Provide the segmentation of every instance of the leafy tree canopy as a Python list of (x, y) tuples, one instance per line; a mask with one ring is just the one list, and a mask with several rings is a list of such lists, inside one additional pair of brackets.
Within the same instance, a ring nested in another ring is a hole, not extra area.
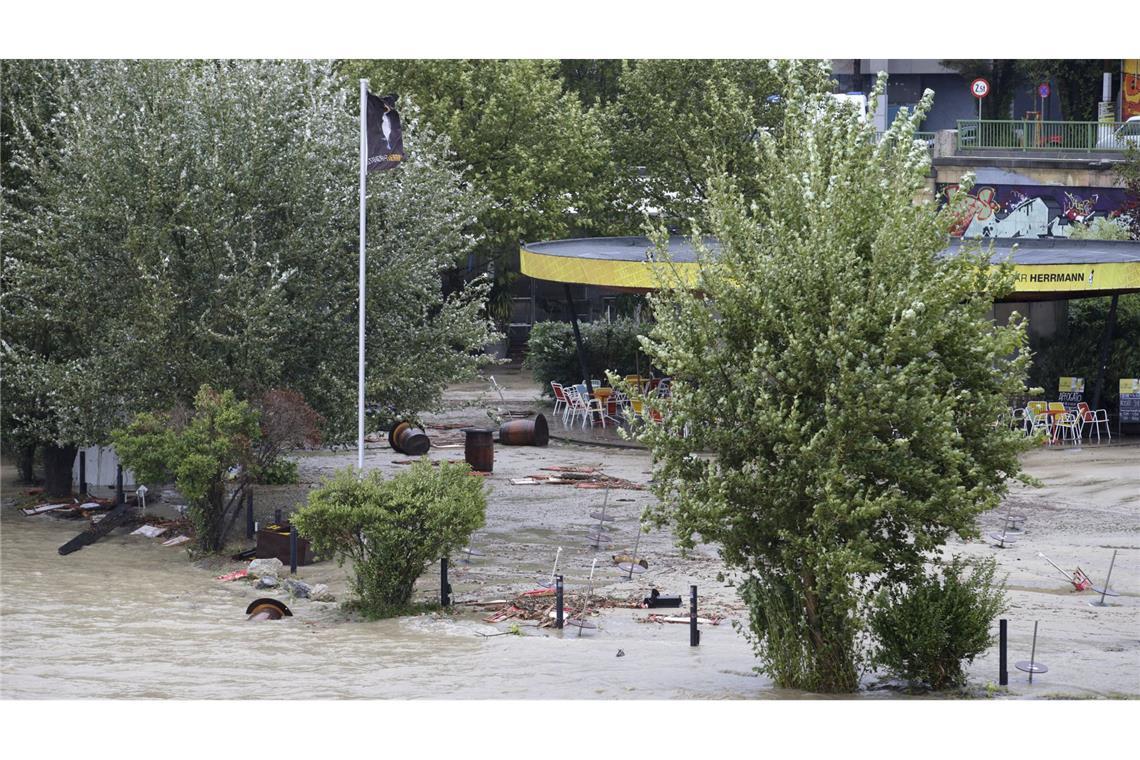
[(662, 425), (650, 425), (642, 436), (657, 460), (655, 522), (672, 524), (682, 543), (715, 542), (729, 567), (740, 571), (761, 667), (782, 686), (829, 691), (854, 690), (865, 661), (863, 612), (876, 585), (911, 580), (952, 535), (972, 535), (977, 514), (998, 504), (1008, 477), (1018, 472), (1019, 435), (995, 425), (1010, 396), (1022, 391), (1028, 358), (1022, 321), (998, 328), (987, 316), (994, 297), (1012, 288), (1012, 270), (990, 271), (983, 256), (938, 257), (947, 242), (948, 222), (922, 194), (930, 157), (914, 134), (932, 99), (929, 92), (913, 114), (903, 111), (877, 145), (872, 125), (826, 95), (827, 72), (819, 64), (791, 62), (783, 66), (786, 105), (780, 130), (761, 134), (756, 174), (746, 179), (725, 175), (710, 181), (710, 232), (721, 246), (714, 256), (694, 237), (702, 262), (696, 291), (665, 290), (652, 299), (658, 321), (643, 348), (672, 379), (672, 398), (649, 401), (664, 410)]

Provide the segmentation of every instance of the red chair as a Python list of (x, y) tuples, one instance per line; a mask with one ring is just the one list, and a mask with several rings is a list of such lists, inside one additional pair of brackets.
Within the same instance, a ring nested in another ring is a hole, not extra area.
[(1078, 414), (1078, 419), (1082, 437), (1084, 427), (1091, 424), (1096, 429), (1098, 444), (1101, 440), (1100, 433), (1100, 426), (1102, 423), (1109, 440), (1111, 440), (1111, 435), (1107, 413), (1105, 409), (1091, 410), (1086, 402), (1080, 402), (1077, 404)]
[(550, 385), (554, 394), (555, 402), (553, 413), (556, 416), (559, 412), (560, 406), (564, 409), (568, 404), (568, 402), (562, 385), (556, 382), (551, 381)]

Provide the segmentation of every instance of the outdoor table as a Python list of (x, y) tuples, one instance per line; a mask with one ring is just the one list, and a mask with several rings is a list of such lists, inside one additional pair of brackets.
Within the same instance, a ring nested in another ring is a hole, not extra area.
[(1042, 412), (1049, 417), (1049, 440), (1051, 444), (1057, 443), (1057, 434), (1056, 417), (1068, 413), (1067, 410), (1055, 410), (1047, 409)]

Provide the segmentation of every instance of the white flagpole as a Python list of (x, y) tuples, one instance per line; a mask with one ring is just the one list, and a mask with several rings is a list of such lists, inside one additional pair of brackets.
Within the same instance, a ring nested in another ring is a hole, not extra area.
[(366, 266), (365, 245), (366, 207), (365, 203), (367, 162), (367, 139), (366, 132), (368, 79), (360, 79), (360, 177), (359, 200), (359, 282), (358, 400), (358, 470), (362, 477), (364, 472), (365, 388), (365, 277)]

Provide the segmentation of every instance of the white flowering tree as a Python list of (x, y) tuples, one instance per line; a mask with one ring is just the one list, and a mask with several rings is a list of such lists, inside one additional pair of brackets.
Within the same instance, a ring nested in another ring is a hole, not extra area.
[[(4, 195), (5, 256), (3, 274), (4, 432), (45, 445), (50, 490), (62, 490), (77, 445), (106, 440), (107, 431), (139, 411), (188, 404), (201, 384), (232, 389), (248, 400), (273, 387), (297, 390), (328, 420), (334, 440), (354, 429), (356, 373), (358, 131), (356, 91), (347, 89), (329, 64), (302, 62), (194, 61), (94, 61), (53, 64), (5, 62), (5, 80), (27, 84), (7, 93), (5, 175), (17, 178)], [(480, 283), (445, 301), (439, 275), (477, 242), (466, 231), (484, 203), (450, 162), (447, 142), (413, 123), (407, 133), (408, 164), (369, 180), (369, 401), (412, 413), (436, 404), (445, 383), (471, 374), (490, 335)]]
[(946, 222), (923, 191), (929, 158), (914, 133), (932, 99), (929, 92), (912, 114), (903, 111), (877, 145), (872, 125), (826, 95), (827, 71), (819, 64), (791, 63), (784, 68), (786, 107), (779, 136), (761, 135), (756, 195), (742, 196), (734, 177), (711, 182), (709, 231), (721, 244), (715, 256), (702, 249), (699, 283), (694, 291), (665, 290), (653, 299), (658, 321), (644, 348), (673, 379), (671, 399), (653, 402), (664, 409), (662, 425), (648, 425), (642, 436), (656, 458), (654, 521), (671, 524), (684, 545), (713, 541), (741, 580), (740, 590), (750, 609), (749, 629), (763, 670), (781, 686), (824, 691), (856, 690), (866, 660), (865, 614), (875, 589), (917, 577), (950, 536), (974, 534), (976, 515), (999, 503), (1007, 478), (1019, 471), (1017, 435), (996, 423), (1008, 397), (1021, 390), (1028, 360), (1023, 326), (996, 327), (987, 316), (993, 298), (1012, 287), (1010, 270), (991, 271), (979, 257), (939, 258), (947, 243)]

